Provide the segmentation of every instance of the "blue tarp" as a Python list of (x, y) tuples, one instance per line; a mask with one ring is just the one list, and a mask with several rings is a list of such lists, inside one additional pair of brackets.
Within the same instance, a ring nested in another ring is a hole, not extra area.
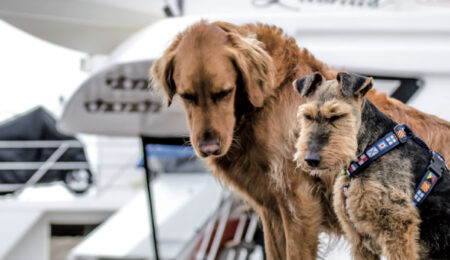
[[(193, 148), (189, 146), (172, 145), (152, 144), (147, 144), (146, 147), (147, 158), (167, 159), (171, 159), (184, 158), (195, 156), (195, 153)], [(138, 164), (138, 167), (143, 167), (143, 159), (141, 159)]]

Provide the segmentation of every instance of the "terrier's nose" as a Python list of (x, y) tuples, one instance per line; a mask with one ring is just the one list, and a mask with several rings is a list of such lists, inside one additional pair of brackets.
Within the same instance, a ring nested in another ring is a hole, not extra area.
[(307, 163), (309, 166), (313, 167), (317, 167), (319, 164), (321, 160), (321, 159), (320, 155), (316, 154), (307, 154), (304, 159)]

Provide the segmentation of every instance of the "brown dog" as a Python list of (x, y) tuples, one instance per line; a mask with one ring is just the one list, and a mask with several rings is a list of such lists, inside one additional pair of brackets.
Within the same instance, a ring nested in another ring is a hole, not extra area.
[[(296, 78), (318, 71), (328, 79), (334, 78), (337, 74), (304, 50), (300, 50), (293, 39), (284, 35), (279, 28), (260, 24), (239, 26), (221, 22), (211, 23), (203, 21), (180, 33), (161, 58), (154, 63), (151, 71), (154, 83), (166, 92), (169, 105), (176, 93), (180, 96), (184, 105), (189, 125), (191, 142), (199, 156), (206, 158), (217, 176), (236, 189), (248, 200), (261, 217), (264, 231), (268, 259), (317, 259), (318, 236), (321, 231), (342, 234), (332, 208), (331, 195), (334, 179), (318, 178), (296, 168), (293, 158), (299, 128), (296, 118), (296, 111), (301, 102), (291, 85)], [(388, 109), (395, 110), (404, 109), (403, 105), (392, 103)], [(449, 125), (444, 122), (434, 128)], [(408, 122), (413, 128), (415, 124)]]

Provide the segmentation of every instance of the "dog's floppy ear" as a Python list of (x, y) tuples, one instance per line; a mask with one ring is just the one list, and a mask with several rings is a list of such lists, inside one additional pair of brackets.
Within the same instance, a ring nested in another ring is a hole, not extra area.
[(266, 97), (271, 95), (274, 87), (274, 72), (275, 70), (271, 56), (261, 47), (261, 43), (254, 38), (242, 36), (235, 32), (230, 32), (227, 34), (228, 39), (231, 44), (230, 53), (231, 51), (231, 58), (242, 77), (244, 81), (245, 87), (250, 103), (255, 107), (262, 107)]
[(305, 97), (313, 93), (318, 85), (319, 85), (324, 81), (324, 77), (318, 72), (316, 72), (312, 74), (311, 75), (300, 78), (294, 81), (293, 86), (294, 84), (294, 87), (300, 95), (301, 97)]
[(373, 79), (371, 77), (367, 77), (351, 73), (345, 72), (339, 72), (336, 79), (339, 83), (341, 87), (342, 93), (347, 96), (361, 97), (365, 96), (367, 92), (371, 89), (373, 85), (372, 82)]
[(165, 52), (163, 56), (155, 61), (152, 66), (150, 71), (151, 77), (151, 84), (155, 85), (158, 88), (162, 88), (166, 94), (167, 98), (166, 103), (169, 107), (176, 92), (176, 86), (173, 77), (174, 65), (175, 59), (176, 49), (183, 36), (180, 33), (174, 41)]

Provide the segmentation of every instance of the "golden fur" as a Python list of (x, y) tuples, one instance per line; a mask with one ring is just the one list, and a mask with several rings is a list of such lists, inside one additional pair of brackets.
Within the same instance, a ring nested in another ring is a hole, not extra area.
[[(220, 149), (217, 154), (205, 157), (217, 177), (235, 189), (250, 203), (261, 218), (265, 236), (266, 251), (268, 259), (316, 259), (318, 248), (318, 234), (323, 231), (341, 235), (341, 230), (332, 208), (331, 195), (334, 177), (317, 178), (298, 168), (293, 160), (296, 139), (300, 129), (296, 119), (296, 111), (302, 101), (291, 87), (292, 82), (297, 78), (319, 70), (327, 79), (335, 78), (336, 72), (314, 58), (308, 51), (299, 49), (293, 39), (283, 34), (282, 30), (276, 27), (259, 24), (251, 24), (238, 26), (222, 22), (210, 23), (202, 21), (179, 34), (161, 58), (154, 63), (152, 70), (153, 82), (167, 92), (167, 100), (169, 105), (176, 93), (181, 96), (187, 115), (191, 141), (199, 156), (206, 156), (199, 151), (199, 145), (207, 132), (220, 142)], [(213, 97), (224, 90), (231, 91), (225, 98), (218, 100)], [(393, 104), (392, 110), (401, 109), (397, 104)]]

